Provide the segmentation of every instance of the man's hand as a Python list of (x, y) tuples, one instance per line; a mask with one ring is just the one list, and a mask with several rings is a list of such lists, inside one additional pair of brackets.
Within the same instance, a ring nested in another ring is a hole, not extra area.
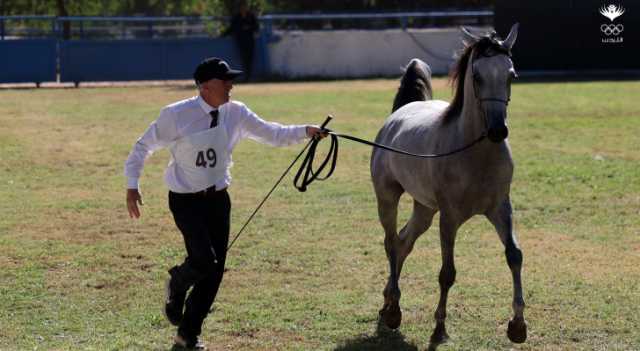
[(315, 126), (307, 126), (306, 129), (306, 133), (309, 138), (314, 138), (321, 139), (327, 136), (328, 134), (327, 132), (320, 128)]
[(126, 200), (127, 204), (128, 212), (131, 218), (140, 218), (140, 212), (138, 204), (143, 205), (142, 197), (138, 189), (127, 189)]

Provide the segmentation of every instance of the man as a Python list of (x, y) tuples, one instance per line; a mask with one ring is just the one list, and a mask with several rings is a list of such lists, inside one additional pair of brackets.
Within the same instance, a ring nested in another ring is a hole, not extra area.
[(239, 11), (232, 17), (230, 25), (226, 32), (222, 35), (232, 34), (238, 50), (241, 56), (243, 68), (245, 72), (244, 76), (244, 80), (248, 82), (252, 77), (254, 52), (255, 48), (255, 36), (259, 29), (259, 23), (254, 13), (250, 11), (248, 4), (245, 1), (239, 4)]
[[(168, 320), (179, 328), (175, 340), (176, 346), (191, 349), (206, 349), (199, 339), (203, 322), (209, 312), (223, 276), (229, 233), (230, 200), (226, 189), (230, 184), (231, 153), (237, 142), (244, 138), (250, 138), (263, 143), (279, 146), (300, 142), (306, 137), (322, 137), (326, 136), (319, 127), (302, 125), (286, 126), (262, 120), (241, 102), (230, 100), (230, 92), (233, 87), (233, 80), (243, 72), (231, 69), (226, 62), (218, 58), (207, 58), (197, 66), (194, 76), (199, 92), (198, 96), (177, 102), (162, 109), (159, 116), (138, 140), (125, 163), (125, 175), (129, 179), (126, 199), (129, 214), (133, 218), (139, 218), (142, 199), (138, 185), (144, 162), (153, 152), (167, 146), (172, 156), (165, 172), (165, 181), (169, 189), (169, 206), (176, 224), (183, 236), (187, 253), (183, 263), (170, 269), (166, 287), (167, 296), (164, 312)], [(189, 297), (185, 299), (190, 288)]]

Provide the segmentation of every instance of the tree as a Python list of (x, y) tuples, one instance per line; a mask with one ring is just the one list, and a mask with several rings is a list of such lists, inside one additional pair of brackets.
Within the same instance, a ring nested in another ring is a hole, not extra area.
[[(57, 8), (57, 16), (62, 17), (67, 17), (68, 15), (64, 1), (65, 0), (56, 0)], [(63, 24), (63, 39), (67, 40), (70, 39), (71, 35), (71, 29), (70, 22), (68, 21), (64, 21)]]
[(327, 0), (323, 1), (311, 0), (56, 0), (55, 2), (47, 0), (0, 0), (0, 14), (7, 15), (57, 15), (64, 13), (73, 16), (126, 16), (135, 15), (158, 16), (198, 16), (205, 15), (228, 16), (233, 14), (240, 2), (246, 2), (253, 11), (257, 13), (267, 12), (272, 13), (301, 13), (346, 12), (399, 11), (416, 11), (432, 9), (457, 8), (462, 9), (483, 8), (493, 6), (496, 0)]

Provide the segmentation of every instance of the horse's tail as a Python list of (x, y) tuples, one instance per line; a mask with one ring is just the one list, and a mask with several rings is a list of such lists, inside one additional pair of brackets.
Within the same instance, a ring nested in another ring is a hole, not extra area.
[(394, 100), (392, 111), (393, 112), (408, 103), (415, 101), (424, 101), (432, 99), (433, 93), (431, 83), (431, 70), (428, 64), (419, 59), (415, 58), (409, 62), (401, 79), (399, 88)]

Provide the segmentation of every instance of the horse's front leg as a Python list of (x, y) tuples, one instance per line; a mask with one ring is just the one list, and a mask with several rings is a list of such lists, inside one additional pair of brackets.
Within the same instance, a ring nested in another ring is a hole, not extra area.
[(455, 282), (456, 272), (454, 262), (454, 250), (456, 233), (460, 223), (454, 220), (445, 213), (441, 211), (440, 228), (440, 236), (442, 260), (442, 265), (439, 276), (440, 294), (439, 302), (434, 316), (436, 322), (436, 326), (430, 338), (430, 343), (436, 345), (445, 342), (449, 337), (446, 331), (445, 323), (446, 317), (446, 308), (448, 295), (448, 291)]
[(513, 303), (512, 303), (514, 314), (508, 325), (507, 335), (510, 340), (515, 343), (522, 343), (526, 340), (527, 334), (527, 326), (524, 317), (524, 313), (525, 303), (523, 298), (521, 278), (521, 269), (523, 260), (523, 256), (517, 242), (512, 222), (512, 207), (508, 197), (504, 202), (491, 212), (487, 213), (487, 217), (495, 227), (501, 240), (505, 247), (505, 254), (508, 265), (512, 273), (513, 285)]

